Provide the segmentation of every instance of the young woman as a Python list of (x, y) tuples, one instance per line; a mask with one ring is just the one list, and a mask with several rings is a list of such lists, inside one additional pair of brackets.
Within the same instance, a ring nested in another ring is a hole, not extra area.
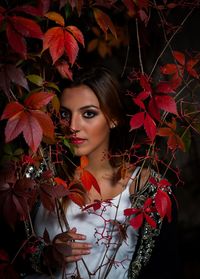
[[(66, 242), (70, 248), (66, 254), (64, 267), (56, 270), (54, 274), (55, 278), (80, 278), (85, 279), (90, 278), (94, 279), (115, 278), (138, 278), (142, 269), (150, 260), (156, 237), (160, 234), (162, 220), (155, 216), (153, 211), (149, 216), (157, 222), (157, 226), (153, 228), (144, 220), (142, 227), (137, 229), (130, 225), (129, 218), (123, 213), (127, 209), (133, 207), (139, 208), (144, 205), (145, 200), (155, 195), (156, 187), (149, 182), (149, 177), (154, 176), (157, 180), (157, 174), (149, 169), (142, 169), (130, 162), (128, 147), (128, 130), (125, 109), (123, 103), (123, 98), (120, 94), (118, 83), (109, 70), (102, 67), (92, 69), (82, 75), (63, 91), (61, 98), (61, 118), (68, 123), (69, 131), (69, 141), (73, 148), (74, 157), (85, 158), (86, 162), (84, 169), (95, 179), (92, 187), (85, 192), (85, 206), (81, 207), (69, 200), (65, 204), (65, 213), (69, 228), (68, 235), (72, 238)], [(56, 214), (48, 212), (40, 205), (35, 221), (35, 229), (38, 236), (43, 236), (45, 228), (52, 239), (62, 231)], [(68, 180), (82, 182), (80, 178), (81, 169), (76, 167), (70, 173)], [(51, 278), (50, 275), (35, 274), (26, 278)], [(162, 278), (166, 277), (156, 277), (157, 268), (153, 277), (149, 273), (147, 278)]]

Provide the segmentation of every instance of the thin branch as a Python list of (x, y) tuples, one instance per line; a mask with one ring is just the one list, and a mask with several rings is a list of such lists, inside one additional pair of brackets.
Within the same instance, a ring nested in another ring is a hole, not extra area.
[(137, 42), (138, 48), (139, 62), (142, 75), (143, 74), (144, 74), (143, 64), (142, 62), (141, 49), (140, 40), (139, 33), (139, 29), (138, 20), (136, 17), (136, 28)]
[[(171, 37), (166, 44), (158, 57), (153, 67), (149, 76), (149, 78), (151, 77), (154, 71), (157, 66), (158, 63), (160, 59), (163, 55), (169, 45), (175, 36), (183, 26), (184, 24), (193, 12), (195, 8), (194, 6), (188, 13), (184, 19), (182, 21), (180, 25), (172, 35)], [(155, 6), (157, 5), (155, 0), (154, 1)]]

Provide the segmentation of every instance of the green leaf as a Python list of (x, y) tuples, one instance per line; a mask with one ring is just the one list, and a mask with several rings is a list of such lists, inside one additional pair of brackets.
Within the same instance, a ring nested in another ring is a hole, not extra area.
[(49, 82), (45, 84), (45, 87), (48, 87), (56, 89), (59, 93), (60, 91), (60, 90), (58, 86), (54, 83), (53, 82)]
[(64, 138), (61, 140), (63, 140), (63, 144), (67, 147), (68, 147), (70, 151), (74, 156), (74, 150), (72, 145), (70, 144), (68, 139)]
[(29, 75), (28, 74), (27, 79), (34, 84), (36, 84), (38, 86), (42, 86), (43, 84), (43, 78), (41, 76), (34, 74), (30, 74), (32, 75)]

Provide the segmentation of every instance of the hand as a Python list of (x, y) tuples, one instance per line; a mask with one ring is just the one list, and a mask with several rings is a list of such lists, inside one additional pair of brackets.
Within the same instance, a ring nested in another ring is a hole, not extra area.
[(92, 247), (92, 243), (82, 242), (80, 241), (86, 240), (86, 236), (82, 234), (78, 234), (76, 228), (72, 228), (72, 229), (68, 231), (68, 233), (72, 238), (74, 240), (66, 242), (70, 247), (71, 245), (71, 255), (65, 257), (65, 259), (67, 263), (71, 262), (75, 262), (79, 260), (85, 255), (90, 254), (90, 250)]

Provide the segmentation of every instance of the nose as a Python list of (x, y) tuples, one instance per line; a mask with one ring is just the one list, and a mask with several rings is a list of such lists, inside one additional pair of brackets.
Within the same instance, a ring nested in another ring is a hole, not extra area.
[(70, 124), (70, 129), (71, 133), (76, 133), (80, 131), (80, 120), (78, 116), (79, 115), (73, 114), (71, 115)]

